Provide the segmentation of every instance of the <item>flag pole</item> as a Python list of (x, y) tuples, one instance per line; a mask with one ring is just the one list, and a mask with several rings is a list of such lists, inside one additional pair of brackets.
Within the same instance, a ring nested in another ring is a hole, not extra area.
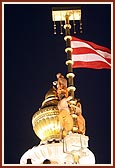
[(71, 58), (72, 52), (71, 43), (71, 39), (70, 32), (71, 26), (69, 22), (70, 22), (69, 19), (70, 15), (68, 14), (66, 14), (65, 17), (65, 23), (64, 27), (65, 31), (65, 35), (64, 39), (66, 42), (66, 46), (65, 51), (67, 54), (67, 59), (66, 63), (68, 71), (66, 76), (68, 79), (68, 95), (73, 97), (74, 100), (74, 92), (76, 89), (74, 85), (74, 81), (73, 79), (75, 75), (73, 72), (72, 63), (73, 65), (72, 56)]

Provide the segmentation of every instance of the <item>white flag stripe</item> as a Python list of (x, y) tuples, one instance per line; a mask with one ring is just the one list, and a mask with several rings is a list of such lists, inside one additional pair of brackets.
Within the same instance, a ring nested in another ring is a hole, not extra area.
[(110, 53), (99, 50), (96, 50), (96, 52), (100, 54), (102, 57), (106, 58), (110, 58), (111, 60), (111, 54)]
[(111, 55), (107, 52), (101, 51), (100, 50), (96, 50), (88, 44), (80, 41), (71, 41), (71, 47), (74, 48), (84, 47), (92, 49), (92, 50), (98, 52), (102, 57), (109, 58), (107, 57), (111, 58), (112, 57), (108, 57)]
[(79, 54), (73, 55), (72, 53), (72, 61), (75, 61), (73, 62), (77, 61), (88, 62), (101, 61), (106, 63), (110, 66), (112, 65), (109, 63), (103, 58), (96, 54)]

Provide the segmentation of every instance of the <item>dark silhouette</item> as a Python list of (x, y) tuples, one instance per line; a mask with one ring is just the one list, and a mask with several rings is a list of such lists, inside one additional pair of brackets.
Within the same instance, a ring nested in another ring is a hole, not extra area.
[(43, 164), (51, 164), (51, 161), (49, 159), (45, 159), (43, 162)]
[(27, 164), (32, 164), (31, 159), (27, 159)]

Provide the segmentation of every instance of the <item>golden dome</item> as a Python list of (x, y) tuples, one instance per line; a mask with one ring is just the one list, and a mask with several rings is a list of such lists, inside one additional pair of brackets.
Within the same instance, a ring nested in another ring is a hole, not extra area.
[(48, 91), (45, 96), (45, 100), (43, 101), (41, 109), (42, 108), (52, 106), (57, 106), (58, 102), (58, 99), (56, 90), (54, 86), (52, 87), (48, 90)]
[[(45, 96), (45, 100), (42, 103), (42, 105), (37, 112), (33, 115), (32, 119), (32, 123), (33, 129), (35, 133), (41, 140), (41, 144), (46, 143), (49, 141), (56, 140), (60, 140), (61, 134), (60, 136), (60, 132), (62, 125), (61, 125), (62, 123), (60, 118), (64, 116), (62, 115), (66, 116), (67, 124), (66, 123), (66, 128), (70, 131), (73, 124), (72, 117), (74, 120), (73, 114), (71, 119), (67, 114), (64, 113), (59, 115), (59, 110), (57, 106), (59, 101), (55, 87), (53, 87), (49, 89)], [(76, 125), (72, 128), (77, 128)], [(74, 133), (75, 132), (77, 131), (72, 129)], [(75, 99), (75, 101), (74, 104), (76, 101)], [(66, 136), (65, 134), (64, 136)]]
[(55, 87), (53, 87), (49, 89), (45, 96), (45, 100), (44, 100), (40, 109), (33, 115), (32, 120), (33, 129), (36, 135), (42, 140), (41, 143), (43, 143), (49, 140), (49, 141), (53, 139), (56, 140), (60, 139), (60, 124), (58, 116), (59, 112), (57, 105), (59, 100), (58, 101), (58, 97), (56, 95), (56, 91)]
[(53, 85), (53, 87), (51, 87), (48, 91), (45, 96), (45, 99), (48, 99), (50, 97), (57, 97), (57, 94), (56, 89)]

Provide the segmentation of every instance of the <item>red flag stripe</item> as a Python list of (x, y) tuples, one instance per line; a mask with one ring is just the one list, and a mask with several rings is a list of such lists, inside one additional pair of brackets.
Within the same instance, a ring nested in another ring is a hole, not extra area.
[(75, 41), (71, 41), (71, 46), (73, 50), (72, 53), (72, 59), (74, 63), (72, 67), (74, 68), (81, 67), (89, 68), (100, 69), (104, 68), (109, 69), (111, 68), (111, 56), (110, 52), (111, 53), (110, 49), (106, 48), (107, 47), (100, 46), (92, 42), (87, 41), (83, 40), (73, 37), (72, 36), (72, 40), (74, 40)]
[(90, 62), (76, 61), (78, 62), (74, 62), (73, 67), (74, 68), (86, 68), (99, 69), (105, 69), (103, 68), (107, 69), (111, 69), (111, 67), (107, 64), (106, 63), (101, 61)]
[(73, 48), (72, 54), (76, 54), (74, 55), (79, 54), (88, 54), (86, 53), (92, 54), (90, 53), (95, 54), (96, 54), (102, 57), (110, 59), (110, 54), (107, 53), (102, 51), (101, 53), (101, 51), (97, 51), (89, 48), (84, 47), (81, 47), (77, 48)]
[(107, 63), (110, 67), (110, 58), (109, 60), (99, 56), (100, 55), (94, 54), (78, 54), (76, 55), (72, 55), (72, 61), (76, 62), (75, 61), (89, 62), (101, 61)]
[[(91, 47), (95, 49), (95, 50), (99, 50), (104, 51), (110, 53), (111, 53), (111, 50), (109, 48), (105, 47), (104, 47), (100, 45), (95, 44), (95, 43), (84, 40), (78, 39), (80, 38), (72, 37), (72, 41), (71, 39), (72, 43), (73, 41), (78, 42), (76, 41), (80, 42), (84, 42), (82, 43), (89, 45), (89, 47)], [(73, 46), (72, 48), (74, 48)]]

